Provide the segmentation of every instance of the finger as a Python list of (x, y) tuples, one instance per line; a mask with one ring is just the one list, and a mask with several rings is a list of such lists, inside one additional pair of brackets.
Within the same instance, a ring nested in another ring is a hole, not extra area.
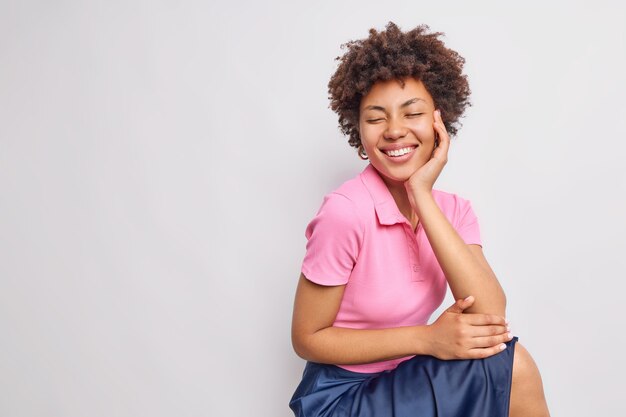
[(499, 353), (506, 349), (507, 345), (503, 343), (496, 346), (487, 348), (480, 348), (470, 349), (468, 353), (471, 360), (472, 359), (480, 359), (489, 357)]
[(445, 127), (445, 123), (444, 123), (441, 115), (441, 111), (439, 108), (436, 112), (435, 118), (435, 122), (438, 122), (439, 127), (441, 128), (441, 132), (443, 132), (445, 137), (449, 140), (449, 136)]
[(505, 326), (507, 325), (506, 320), (502, 317), (497, 315), (476, 313), (466, 313), (464, 318), (466, 323), (477, 326), (494, 325), (500, 325)]
[(436, 130), (439, 138), (439, 147), (440, 147), (447, 152), (450, 144), (450, 138), (448, 134), (441, 116), (440, 109), (435, 112), (435, 119), (433, 125)]
[(456, 301), (453, 305), (446, 310), (447, 311), (453, 313), (461, 314), (464, 310), (468, 308), (473, 304), (475, 300), (473, 296), (470, 295), (464, 299), (460, 299)]
[(514, 336), (510, 333), (506, 333), (498, 335), (494, 336), (476, 337), (470, 340), (471, 347), (476, 348), (486, 348), (495, 347), (503, 343), (510, 341)]
[(478, 325), (476, 326), (471, 326), (467, 333), (468, 336), (477, 338), (479, 337), (504, 335), (510, 332), (510, 330), (507, 326), (497, 325)]

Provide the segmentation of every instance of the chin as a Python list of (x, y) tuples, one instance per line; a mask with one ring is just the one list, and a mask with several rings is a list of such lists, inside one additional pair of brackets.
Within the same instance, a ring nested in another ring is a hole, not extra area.
[(395, 182), (402, 183), (406, 182), (414, 172), (415, 172), (416, 168), (410, 167), (403, 167), (401, 168), (389, 169), (381, 170), (377, 169), (380, 175), (384, 177), (388, 180)]

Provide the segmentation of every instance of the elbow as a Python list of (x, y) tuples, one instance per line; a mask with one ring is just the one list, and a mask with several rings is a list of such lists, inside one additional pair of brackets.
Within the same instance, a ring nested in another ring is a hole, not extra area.
[(499, 307), (503, 317), (507, 317), (506, 316), (507, 298), (505, 293), (501, 286), (500, 287), (500, 294)]
[(302, 344), (298, 341), (292, 337), (292, 345), (293, 349), (297, 356), (303, 359), (307, 360), (305, 350)]
[(307, 361), (324, 363), (327, 358), (327, 353), (324, 348), (325, 344), (324, 340), (317, 330), (316, 332), (312, 333), (302, 332), (304, 333), (292, 333), (292, 346), (297, 356)]
[(502, 317), (506, 318), (506, 313), (507, 301), (506, 296), (502, 290), (499, 295), (492, 298), (490, 303), (489, 313), (497, 314)]
[(506, 297), (503, 292), (501, 299), (500, 306), (501, 315), (506, 318), (506, 312), (507, 302)]
[(506, 317), (507, 298), (504, 290), (495, 276), (493, 274), (493, 279), (496, 285), (494, 286), (489, 295), (489, 306), (490, 304), (489, 312), (500, 315), (502, 317)]
[(291, 340), (293, 349), (297, 356), (305, 360), (312, 360), (311, 350), (309, 341), (310, 337), (305, 337), (304, 335), (292, 334)]

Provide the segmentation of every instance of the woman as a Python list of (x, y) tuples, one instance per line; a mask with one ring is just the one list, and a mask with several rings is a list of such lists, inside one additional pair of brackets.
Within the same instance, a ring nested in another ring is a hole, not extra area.
[[(338, 113), (340, 126), (362, 158), (370, 162), (362, 173), (326, 196), (321, 208), (306, 230), (307, 248), (295, 300), (292, 328), (293, 349), (307, 361), (303, 378), (289, 404), (296, 416), (421, 416), (503, 417), (508, 416), (549, 416), (540, 375), (530, 355), (511, 333), (505, 318), (505, 294), (483, 254), (477, 219), (467, 199), (432, 188), (447, 161), (451, 135), (457, 134), (456, 124), (468, 104), (470, 90), (462, 69), (465, 60), (437, 39), (442, 33), (428, 33), (425, 24), (404, 33), (391, 21), (382, 33), (371, 28), (369, 38), (347, 43), (347, 50), (329, 84), (331, 108)], [(443, 301), (448, 284), (457, 301), (428, 326), (429, 317)]]

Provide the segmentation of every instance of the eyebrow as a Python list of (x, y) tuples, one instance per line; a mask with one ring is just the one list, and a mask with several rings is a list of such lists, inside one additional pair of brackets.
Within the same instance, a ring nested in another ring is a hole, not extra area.
[[(403, 108), (419, 101), (427, 102), (423, 98), (419, 98), (417, 97), (408, 100), (399, 107)], [(384, 107), (375, 105), (368, 105), (370, 106), (366, 106), (364, 110), (377, 110), (385, 112), (386, 110)]]

